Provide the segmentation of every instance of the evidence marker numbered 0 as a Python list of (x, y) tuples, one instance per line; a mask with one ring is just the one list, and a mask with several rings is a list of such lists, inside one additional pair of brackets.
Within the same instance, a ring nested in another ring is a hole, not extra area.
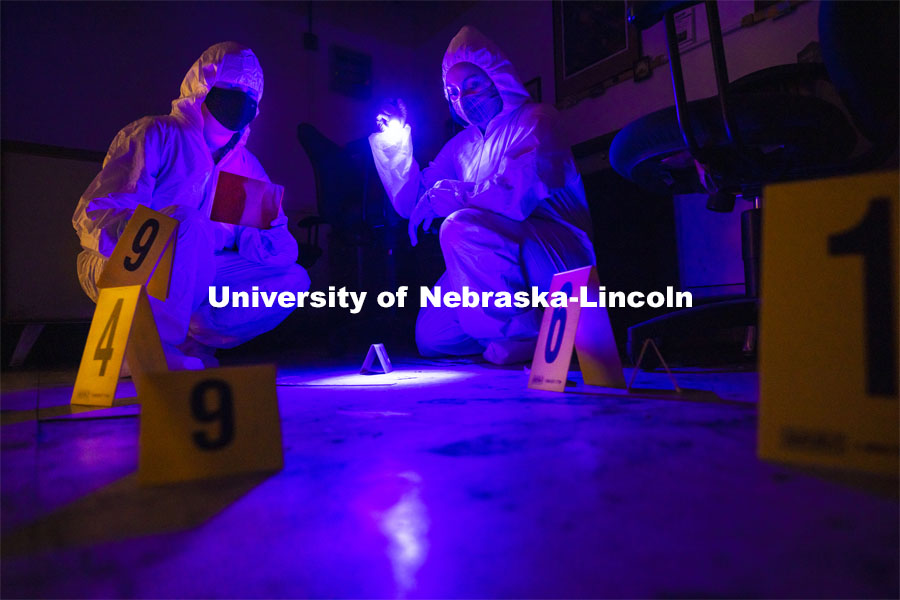
[(560, 392), (564, 391), (574, 348), (577, 354), (586, 385), (621, 388), (626, 388), (624, 376), (607, 311), (598, 301), (599, 285), (594, 266), (588, 266), (555, 274), (551, 282), (550, 294), (561, 291), (569, 298), (575, 296), (586, 299), (584, 308), (579, 303), (569, 306), (555, 307), (544, 312), (528, 384), (528, 388)]

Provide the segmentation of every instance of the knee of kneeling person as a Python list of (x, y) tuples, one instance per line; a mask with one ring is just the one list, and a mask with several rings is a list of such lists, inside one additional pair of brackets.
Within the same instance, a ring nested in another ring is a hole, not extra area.
[(446, 217), (441, 225), (439, 237), (441, 244), (454, 244), (457, 240), (467, 238), (473, 227), (477, 226), (479, 216), (484, 212), (479, 209), (473, 208), (462, 208), (452, 213)]
[(423, 324), (423, 319), (419, 318), (416, 322), (415, 329), (415, 340), (416, 346), (420, 354), (424, 357), (433, 357), (442, 356), (442, 353), (436, 349), (432, 341), (432, 333), (427, 326)]
[(174, 206), (162, 211), (178, 221), (176, 250), (179, 245), (187, 243), (198, 252), (205, 248), (211, 253), (215, 250), (215, 232), (209, 219), (205, 214), (196, 209), (183, 206)]
[(296, 291), (308, 291), (311, 281), (307, 272), (303, 267), (298, 264), (292, 264), (285, 267), (285, 279), (286, 283), (285, 290)]

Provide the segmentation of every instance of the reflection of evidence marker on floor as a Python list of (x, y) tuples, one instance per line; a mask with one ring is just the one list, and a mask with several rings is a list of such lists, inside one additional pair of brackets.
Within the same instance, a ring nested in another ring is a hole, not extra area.
[(78, 372), (70, 403), (78, 405), (86, 405), (112, 407), (123, 360), (126, 356), (139, 398), (142, 394), (144, 377), (147, 373), (167, 370), (166, 360), (144, 286), (133, 285), (100, 289), (96, 307)]
[[(360, 371), (361, 374), (365, 374), (390, 373), (393, 369), (392, 365), (385, 348), (381, 343), (371, 344)], [(382, 371), (373, 370), (371, 368), (376, 357), (378, 358)]]
[(544, 313), (528, 383), (529, 388), (560, 392), (564, 391), (574, 348), (577, 354), (586, 385), (620, 388), (626, 387), (621, 363), (606, 308), (598, 306), (599, 284), (594, 266), (589, 266), (555, 274), (550, 285), (550, 297), (554, 292), (563, 291), (569, 297), (580, 297), (579, 292), (584, 287), (588, 303), (583, 307), (578, 303), (569, 306), (549, 308)]
[(168, 296), (169, 284), (175, 245), (174, 239), (178, 226), (178, 221), (153, 210), (143, 205), (138, 205), (118, 241), (97, 282), (97, 288), (107, 288), (136, 285), (146, 285), (148, 295), (164, 301)]
[(256, 472), (277, 471), (283, 468), (283, 455), (280, 417), (275, 383), (276, 371), (274, 364), (254, 366), (217, 368), (200, 371), (180, 371), (148, 374), (141, 399), (140, 448), (138, 479), (143, 486)]

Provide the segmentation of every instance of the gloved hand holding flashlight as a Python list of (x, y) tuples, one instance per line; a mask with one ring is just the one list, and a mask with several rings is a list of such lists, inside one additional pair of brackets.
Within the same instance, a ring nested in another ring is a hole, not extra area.
[(378, 135), (386, 146), (395, 145), (402, 141), (409, 133), (410, 129), (406, 122), (407, 116), (407, 109), (405, 104), (402, 99), (397, 98), (385, 101), (382, 105), (376, 118), (376, 123), (379, 129)]
[(401, 98), (387, 100), (382, 103), (375, 121), (379, 127), (380, 131), (385, 131), (391, 128), (401, 128), (406, 124), (407, 114), (407, 107)]

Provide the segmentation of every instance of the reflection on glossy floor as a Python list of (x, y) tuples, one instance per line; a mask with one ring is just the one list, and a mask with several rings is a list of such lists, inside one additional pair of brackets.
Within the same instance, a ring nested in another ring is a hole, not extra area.
[[(275, 475), (145, 489), (136, 486), (138, 423), (136, 406), (67, 416), (58, 406), (67, 402), (75, 372), (4, 374), (2, 445), (2, 596), (13, 597), (898, 597), (898, 510), (895, 481), (835, 478), (760, 462), (755, 457), (756, 373), (685, 370), (676, 374), (682, 387), (708, 391), (691, 400), (598, 393), (580, 386), (564, 394), (527, 391), (525, 373), (456, 361), (395, 360), (395, 374), (361, 377), (349, 363), (279, 369), (279, 389), (286, 467)], [(665, 376), (640, 374), (638, 387), (666, 389)], [(41, 423), (34, 421), (39, 398)]]

